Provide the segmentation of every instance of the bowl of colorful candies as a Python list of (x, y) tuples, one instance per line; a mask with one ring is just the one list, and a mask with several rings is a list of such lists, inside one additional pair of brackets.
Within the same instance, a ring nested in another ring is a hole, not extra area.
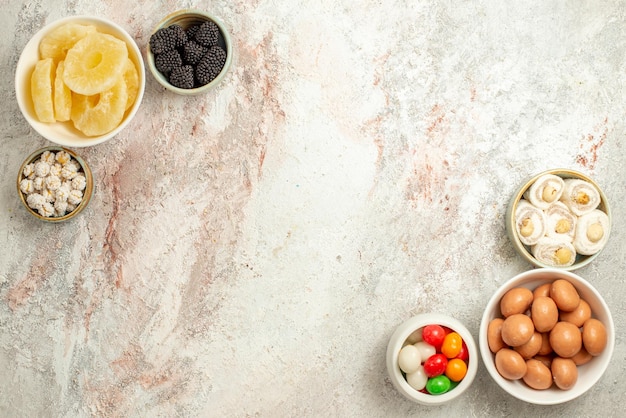
[(528, 403), (543, 405), (552, 405), (567, 402), (589, 391), (600, 379), (609, 366), (613, 354), (615, 341), (615, 328), (609, 308), (598, 291), (587, 281), (574, 273), (555, 268), (538, 268), (521, 273), (505, 282), (492, 296), (486, 306), (480, 326), (479, 343), (482, 358), (486, 369), (496, 383), (509, 394)]
[(476, 375), (478, 366), (478, 350), (470, 332), (460, 321), (448, 315), (439, 313), (427, 313), (411, 317), (396, 328), (389, 341), (386, 353), (386, 364), (388, 373), (393, 384), (400, 393), (410, 400), (425, 405), (439, 405), (457, 398), (471, 385)]

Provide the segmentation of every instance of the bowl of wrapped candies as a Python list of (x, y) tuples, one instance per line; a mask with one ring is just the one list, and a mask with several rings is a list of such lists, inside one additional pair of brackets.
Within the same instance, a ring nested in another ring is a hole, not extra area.
[(131, 35), (117, 24), (104, 18), (88, 16), (69, 16), (50, 23), (39, 30), (29, 41), (24, 48), (17, 63), (15, 75), (15, 88), (18, 105), (25, 119), (41, 136), (58, 145), (73, 148), (97, 145), (109, 140), (126, 128), (136, 114), (141, 103), (145, 87), (145, 70), (140, 50)]
[(74, 152), (63, 147), (51, 146), (36, 150), (24, 161), (20, 168), (17, 179), (17, 191), (20, 199), (27, 211), (36, 218), (48, 222), (62, 222), (73, 218), (84, 210), (90, 201), (93, 191), (93, 178), (91, 170), (86, 162)]
[(510, 200), (506, 215), (506, 224), (507, 234), (516, 251), (527, 261), (537, 267), (558, 268), (571, 271), (586, 266), (597, 257), (608, 242), (611, 229), (611, 212), (607, 198), (597, 183), (585, 174), (570, 169), (553, 169), (535, 175), (523, 183)]
[(226, 74), (231, 64), (232, 58), (232, 42), (228, 31), (220, 19), (208, 13), (199, 10), (189, 9), (183, 9), (175, 12), (165, 17), (156, 27), (150, 37), (147, 52), (148, 67), (157, 82), (167, 89), (175, 93), (183, 95), (195, 95), (207, 92), (219, 84)]
[(439, 313), (428, 313), (417, 315), (408, 319), (396, 328), (389, 341), (386, 353), (386, 365), (389, 376), (395, 388), (409, 400), (426, 405), (439, 405), (457, 398), (471, 385), (476, 375), (478, 366), (478, 350), (470, 332), (460, 321), (448, 315)]
[(511, 395), (526, 402), (541, 405), (553, 405), (570, 401), (591, 390), (607, 370), (614, 352), (615, 338), (615, 327), (610, 310), (599, 291), (582, 277), (572, 272), (556, 268), (537, 268), (519, 274), (508, 280), (499, 287), (487, 303), (481, 321), (479, 337), (480, 352), (486, 369), (498, 386)]

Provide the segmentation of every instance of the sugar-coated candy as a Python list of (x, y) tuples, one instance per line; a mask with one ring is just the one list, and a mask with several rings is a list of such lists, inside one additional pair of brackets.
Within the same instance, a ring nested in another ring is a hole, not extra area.
[(424, 341), (432, 345), (438, 350), (441, 346), (444, 340), (446, 334), (444, 328), (439, 325), (428, 325), (423, 328), (422, 336)]
[(419, 351), (414, 345), (409, 344), (403, 347), (400, 351), (398, 358), (398, 364), (401, 370), (407, 374), (415, 372), (421, 364), (421, 359)]
[(428, 376), (426, 374), (422, 365), (420, 365), (417, 370), (412, 373), (407, 374), (406, 377), (407, 383), (416, 390), (420, 390), (424, 389), (428, 380)]
[(426, 385), (426, 389), (430, 394), (435, 395), (439, 395), (448, 392), (450, 389), (451, 383), (449, 378), (444, 375), (440, 375), (429, 379)]

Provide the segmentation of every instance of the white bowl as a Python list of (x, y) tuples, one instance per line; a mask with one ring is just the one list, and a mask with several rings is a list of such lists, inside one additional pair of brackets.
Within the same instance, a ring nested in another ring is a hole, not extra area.
[[(437, 313), (426, 313), (417, 315), (407, 320), (398, 326), (390, 338), (386, 353), (386, 364), (388, 373), (393, 384), (400, 393), (410, 400), (425, 405), (440, 405), (451, 401), (461, 396), (472, 383), (477, 373), (479, 359), (477, 347), (469, 330), (458, 320), (445, 314)], [(447, 327), (460, 334), (468, 349), (469, 357), (467, 374), (456, 387), (445, 393), (438, 395), (433, 395), (418, 391), (409, 385), (398, 365), (398, 355), (408, 337), (415, 331), (429, 324), (436, 324)]]
[[(111, 21), (103, 18), (86, 16), (70, 16), (55, 21), (45, 26), (36, 33), (25, 46), (17, 64), (15, 76), (15, 82), (16, 96), (19, 108), (27, 121), (39, 134), (50, 141), (62, 146), (73, 147), (85, 147), (100, 144), (112, 138), (125, 128), (135, 115), (141, 103), (145, 88), (145, 68), (141, 53), (137, 45), (133, 39), (122, 27)], [(139, 89), (135, 102), (126, 112), (120, 125), (110, 132), (103, 135), (90, 137), (85, 135), (74, 127), (72, 122), (64, 122), (44, 123), (39, 121), (35, 114), (31, 95), (30, 80), (33, 69), (39, 58), (39, 44), (43, 37), (52, 30), (62, 25), (70, 22), (93, 25), (97, 27), (98, 31), (112, 35), (124, 41), (128, 45), (129, 56), (135, 64), (139, 77)]]
[(147, 57), (148, 67), (151, 73), (158, 83), (167, 89), (177, 94), (190, 96), (205, 93), (214, 88), (220, 83), (227, 73), (230, 67), (232, 60), (232, 43), (230, 35), (226, 27), (222, 21), (216, 17), (204, 11), (193, 9), (183, 9), (172, 13), (161, 20), (154, 29), (152, 34), (163, 28), (176, 24), (181, 26), (185, 30), (192, 26), (201, 24), (207, 21), (212, 21), (218, 26), (221, 36), (219, 43), (226, 53), (226, 61), (220, 73), (212, 81), (205, 85), (195, 88), (189, 89), (179, 88), (170, 84), (166, 77), (155, 67), (155, 58), (148, 42), (147, 51)]
[[(589, 283), (581, 277), (571, 272), (555, 268), (541, 268), (524, 272), (515, 276), (502, 285), (492, 296), (486, 306), (481, 322), (479, 338), (479, 345), (483, 361), (488, 372), (498, 385), (509, 394), (525, 402), (541, 405), (551, 405), (563, 403), (574, 399), (591, 389), (595, 383), (599, 380), (607, 368), (613, 355), (615, 339), (615, 328), (609, 308), (598, 291)], [(578, 367), (578, 378), (576, 383), (570, 390), (561, 390), (554, 386), (545, 390), (536, 390), (529, 387), (521, 380), (510, 381), (504, 378), (497, 371), (494, 361), (495, 356), (489, 348), (487, 336), (488, 325), (491, 320), (500, 316), (500, 301), (502, 297), (508, 290), (518, 287), (524, 287), (532, 290), (545, 283), (552, 282), (557, 279), (565, 279), (574, 285), (580, 296), (590, 305), (593, 315), (605, 325), (607, 333), (607, 345), (601, 354), (586, 364)]]

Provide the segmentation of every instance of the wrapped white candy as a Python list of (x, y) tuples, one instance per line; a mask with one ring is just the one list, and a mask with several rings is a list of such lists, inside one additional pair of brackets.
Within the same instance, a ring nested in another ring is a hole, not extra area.
[(550, 237), (542, 237), (536, 244), (531, 247), (531, 252), (537, 260), (546, 265), (554, 267), (564, 267), (571, 266), (576, 261), (576, 251), (572, 243), (562, 239)]
[(565, 179), (564, 182), (565, 187), (560, 199), (561, 199), (576, 216), (580, 216), (590, 212), (598, 207), (601, 201), (601, 198), (598, 190), (590, 183), (581, 179)]
[(598, 209), (596, 209), (578, 218), (575, 237), (573, 243), (576, 250), (579, 254), (590, 255), (597, 253), (603, 248), (608, 240), (610, 232), (610, 221), (606, 213)]
[(518, 203), (515, 212), (516, 227), (519, 239), (523, 244), (528, 246), (536, 244), (538, 240), (546, 234), (547, 223), (546, 217), (543, 211), (522, 198)]
[(576, 231), (577, 217), (573, 215), (569, 209), (563, 202), (558, 201), (554, 203), (545, 211), (547, 220), (547, 236), (564, 239), (571, 242), (574, 240), (574, 236)]
[(544, 174), (537, 179), (528, 189), (524, 194), (524, 198), (528, 200), (532, 204), (537, 207), (544, 210), (548, 208), (553, 203), (559, 200), (564, 188), (564, 180), (559, 176), (552, 174)]

